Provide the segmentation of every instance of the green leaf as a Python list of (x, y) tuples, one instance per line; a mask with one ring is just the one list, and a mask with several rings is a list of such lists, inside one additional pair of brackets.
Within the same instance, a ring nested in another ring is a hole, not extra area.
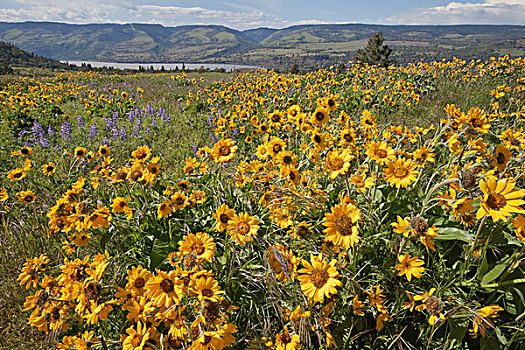
[(461, 342), (463, 339), (469, 327), (468, 328), (468, 323), (457, 324), (453, 319), (449, 318), (448, 317), (447, 321), (450, 328), (450, 332), (448, 338), (451, 339), (455, 339)]
[(433, 239), (438, 240), (457, 240), (469, 243), (473, 241), (474, 239), (473, 235), (472, 235), (466, 231), (458, 228), (452, 227), (439, 227), (438, 230), (438, 236)]
[(483, 276), (481, 283), (483, 285), (487, 284), (493, 281), (501, 275), (508, 265), (508, 261), (497, 265)]
[(154, 246), (150, 254), (150, 269), (152, 270), (159, 266), (168, 256), (169, 254), (167, 247), (163, 246)]

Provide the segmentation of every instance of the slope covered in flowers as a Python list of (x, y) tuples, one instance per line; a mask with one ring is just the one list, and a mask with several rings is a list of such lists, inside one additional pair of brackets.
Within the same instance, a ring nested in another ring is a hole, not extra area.
[[(347, 71), (321, 70), (302, 75), (281, 75), (264, 69), (207, 84), (181, 75), (136, 76), (62, 75), (46, 79), (18, 79), (0, 90), (1, 118), (10, 155), (5, 154), (0, 193), (2, 228), (11, 232), (36, 231), (47, 242), (54, 242), (54, 253), (43, 251), (26, 261), (18, 275), (18, 285), (28, 291), (23, 307), (29, 325), (48, 335), (58, 348), (191, 349), (253, 348), (284, 349), (313, 348), (423, 348), (515, 347), (523, 344), (524, 284), (522, 259), (525, 253), (524, 180), (525, 60), (504, 58), (481, 62), (450, 61), (384, 69), (350, 64)], [(391, 121), (403, 114), (411, 115), (443, 80), (461, 86), (491, 85), (479, 106), (461, 106), (450, 100), (433, 121), (424, 115), (406, 125)]]

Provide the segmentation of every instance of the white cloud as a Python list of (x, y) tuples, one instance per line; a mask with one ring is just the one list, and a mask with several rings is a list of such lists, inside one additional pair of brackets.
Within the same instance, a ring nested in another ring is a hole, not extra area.
[(0, 9), (0, 21), (12, 22), (21, 21), (56, 21), (70, 23), (93, 23), (122, 22), (115, 16), (122, 8), (122, 4), (114, 1), (97, 2), (93, 1), (89, 3), (85, 1), (73, 0), (56, 0), (52, 2), (53, 3), (34, 0), (17, 0), (16, 3), (23, 6), (16, 8), (4, 8)]
[[(52, 1), (40, 0), (15, 0), (11, 8), (0, 8), (0, 21), (10, 22), (31, 21), (51, 21), (77, 24), (96, 23), (155, 23), (170, 26), (197, 24), (217, 24), (240, 30), (252, 28), (263, 27), (281, 28), (299, 24), (321, 24), (328, 23), (314, 19), (295, 21), (287, 21), (277, 15), (251, 7), (238, 7), (232, 11), (211, 9), (200, 7), (163, 6), (151, 4), (142, 4), (137, 0), (70, 0), (56, 0)], [(274, 0), (267, 0), (266, 7), (272, 7)]]
[(135, 0), (93, 0), (89, 1), (81, 0), (56, 0), (52, 1), (34, 0), (16, 0), (10, 8), (0, 8), (0, 21), (10, 22), (31, 21), (52, 21), (79, 24), (92, 23), (128, 23), (132, 22), (149, 23), (158, 23), (167, 26), (174, 26), (188, 24), (219, 24), (238, 29), (254, 28), (262, 26), (283, 27), (296, 23), (289, 22), (269, 13), (254, 9), (239, 9), (239, 11), (214, 10), (200, 7), (160, 6), (156, 5), (140, 4)]
[(283, 19), (270, 13), (256, 10), (244, 11), (245, 12), (237, 11), (215, 10), (197, 7), (160, 6), (156, 5), (139, 5), (137, 8), (137, 16), (141, 18), (146, 18), (151, 17), (158, 23), (173, 26), (184, 24), (218, 24), (237, 29), (244, 29), (260, 27), (267, 27), (280, 28), (298, 24), (317, 24), (326, 23), (315, 19), (292, 22)]
[(514, 24), (523, 25), (525, 22), (525, 0), (483, 0), (480, 2), (469, 2), (465, 3), (451, 2), (444, 6), (439, 6), (427, 8), (420, 8), (412, 12), (386, 18), (381, 21), (386, 23), (409, 24)]

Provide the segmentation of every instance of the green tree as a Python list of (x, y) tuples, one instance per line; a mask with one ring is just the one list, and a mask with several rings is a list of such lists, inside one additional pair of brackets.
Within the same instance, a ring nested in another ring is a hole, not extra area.
[(384, 39), (381, 30), (369, 38), (367, 45), (362, 49), (358, 50), (357, 60), (370, 65), (378, 65), (386, 67), (393, 63), (389, 58), (390, 53), (391, 55), (392, 49), (387, 45), (383, 45)]

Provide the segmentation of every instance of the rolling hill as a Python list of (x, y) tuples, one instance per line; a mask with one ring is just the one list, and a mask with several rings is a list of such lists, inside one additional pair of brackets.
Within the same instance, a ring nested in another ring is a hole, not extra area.
[(0, 24), (0, 40), (12, 43), (36, 54), (60, 60), (82, 60), (128, 62), (157, 62), (228, 63), (245, 64), (272, 67), (285, 67), (295, 63), (306, 68), (324, 64), (331, 64), (351, 59), (374, 32), (381, 30), (387, 44), (393, 48), (393, 57), (399, 64), (419, 60), (449, 59), (454, 56), (464, 58), (484, 58), (502, 55), (525, 56), (525, 26), (493, 25), (414, 26), (395, 25), (391, 26), (359, 24), (309, 25), (294, 26), (282, 29), (260, 28), (241, 31), (217, 25), (206, 26), (202, 25), (171, 27), (149, 24), (98, 24), (76, 25), (60, 23), (38, 22), (4, 23)]
[(69, 66), (56, 60), (41, 56), (38, 56), (20, 49), (12, 44), (0, 41), (0, 73), (9, 73), (12, 71), (12, 67), (33, 67), (44, 68), (67, 69), (69, 68)]

